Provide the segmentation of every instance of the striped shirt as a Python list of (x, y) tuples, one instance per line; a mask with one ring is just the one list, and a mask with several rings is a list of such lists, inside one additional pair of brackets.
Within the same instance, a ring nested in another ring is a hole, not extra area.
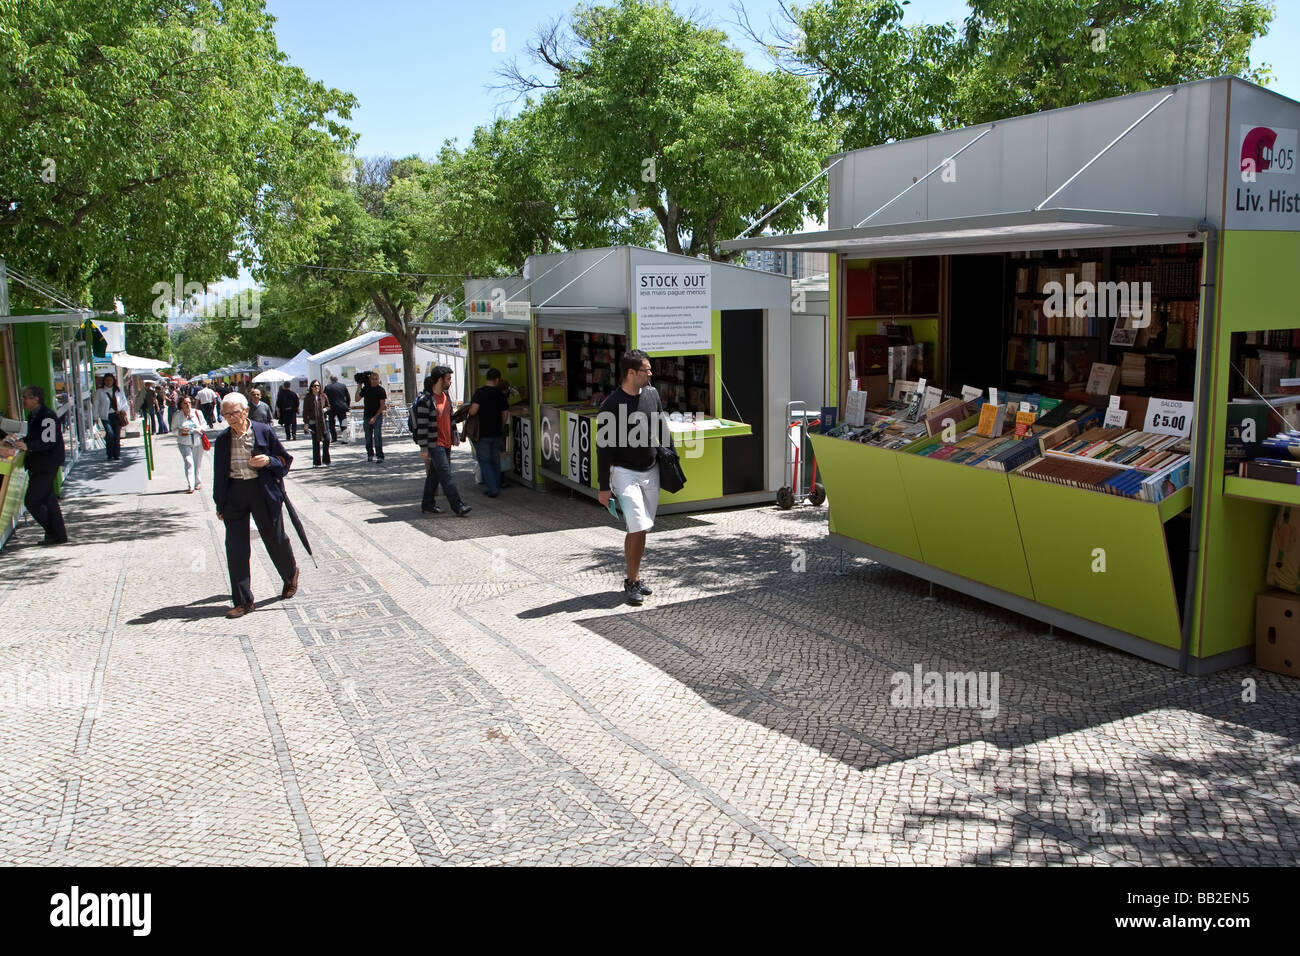
[(249, 460), (252, 456), (254, 443), (253, 430), (250, 426), (241, 437), (232, 430), (229, 431), (231, 442), (230, 471), (229, 478), (234, 479), (253, 479), (257, 477), (257, 471), (249, 465)]

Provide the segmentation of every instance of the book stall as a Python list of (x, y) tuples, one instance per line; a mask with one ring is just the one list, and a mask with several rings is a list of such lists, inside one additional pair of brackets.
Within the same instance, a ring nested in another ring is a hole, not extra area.
[(725, 264), (631, 247), (616, 247), (530, 257), (525, 273), (531, 323), (530, 383), (533, 389), (533, 418), (514, 450), (516, 469), (531, 467), (536, 480), (595, 496), (598, 490), (596, 416), (605, 397), (620, 386), (619, 360), (630, 347), (647, 351), (655, 371), (652, 382), (660, 394), (688, 482), (681, 492), (661, 494), (661, 514), (772, 500), (784, 473), (781, 425), (789, 392), (790, 279)]
[(846, 153), (830, 171), (830, 230), (740, 241), (725, 248), (786, 248), (833, 253), (828, 375), (840, 409), (838, 425), (811, 438), (828, 499), (830, 537), (847, 550), (1146, 658), (1200, 674), (1251, 661), (1300, 661), (1300, 577), (1300, 511), (1300, 404), (1300, 323), (1283, 279), (1300, 254), (1300, 187), (1294, 169), (1300, 104), (1234, 78), (1221, 77)]

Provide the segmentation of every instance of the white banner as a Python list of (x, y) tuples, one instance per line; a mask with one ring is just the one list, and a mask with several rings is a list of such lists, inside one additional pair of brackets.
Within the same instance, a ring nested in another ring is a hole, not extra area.
[(646, 351), (696, 352), (712, 350), (711, 268), (706, 262), (700, 265), (638, 266), (636, 270), (636, 313), (637, 347)]

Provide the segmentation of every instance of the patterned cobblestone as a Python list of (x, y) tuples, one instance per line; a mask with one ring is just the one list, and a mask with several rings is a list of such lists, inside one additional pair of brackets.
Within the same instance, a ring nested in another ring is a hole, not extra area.
[[(498, 500), (474, 494), (466, 454), (455, 458), (472, 517), (419, 515), (420, 467), (412, 447), (391, 449), (385, 466), (365, 465), (357, 445), (337, 447), (332, 469), (295, 468), (289, 487), (314, 543), (295, 599), (280, 602), (274, 568), (255, 544), (253, 593), (266, 597), (253, 616), (229, 622), (221, 533), (207, 495), (183, 495), (179, 461), (166, 444), (148, 494), (111, 497), (72, 481), (65, 505), (74, 545), (41, 550), (30, 524), (1, 556), (0, 611), (13, 624), (0, 639), (0, 864), (504, 865), (1148, 864), (1294, 864), (1300, 857), (1300, 683), (1247, 667), (1197, 680), (1061, 633), (1048, 640), (1043, 625), (939, 589), (827, 546), (824, 510), (756, 508), (662, 518), (648, 545), (645, 577), (656, 593), (635, 611), (620, 600), (621, 531), (586, 499), (509, 488)], [(897, 707), (891, 702), (892, 674), (921, 670), (997, 674), (996, 715), (970, 707)], [(1243, 681), (1255, 681), (1255, 701), (1243, 700)]]

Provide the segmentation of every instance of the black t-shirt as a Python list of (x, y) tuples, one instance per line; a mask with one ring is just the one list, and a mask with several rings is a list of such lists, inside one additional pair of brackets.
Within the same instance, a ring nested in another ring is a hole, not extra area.
[(368, 384), (362, 386), (360, 394), (363, 401), (363, 413), (366, 419), (374, 417), (379, 411), (380, 402), (386, 398), (386, 390), (381, 386), (372, 386)]
[(470, 401), (479, 405), (477, 416), (479, 420), (480, 436), (487, 438), (502, 437), (502, 421), (501, 414), (509, 408), (505, 395), (500, 388), (486, 385), (476, 390)]

